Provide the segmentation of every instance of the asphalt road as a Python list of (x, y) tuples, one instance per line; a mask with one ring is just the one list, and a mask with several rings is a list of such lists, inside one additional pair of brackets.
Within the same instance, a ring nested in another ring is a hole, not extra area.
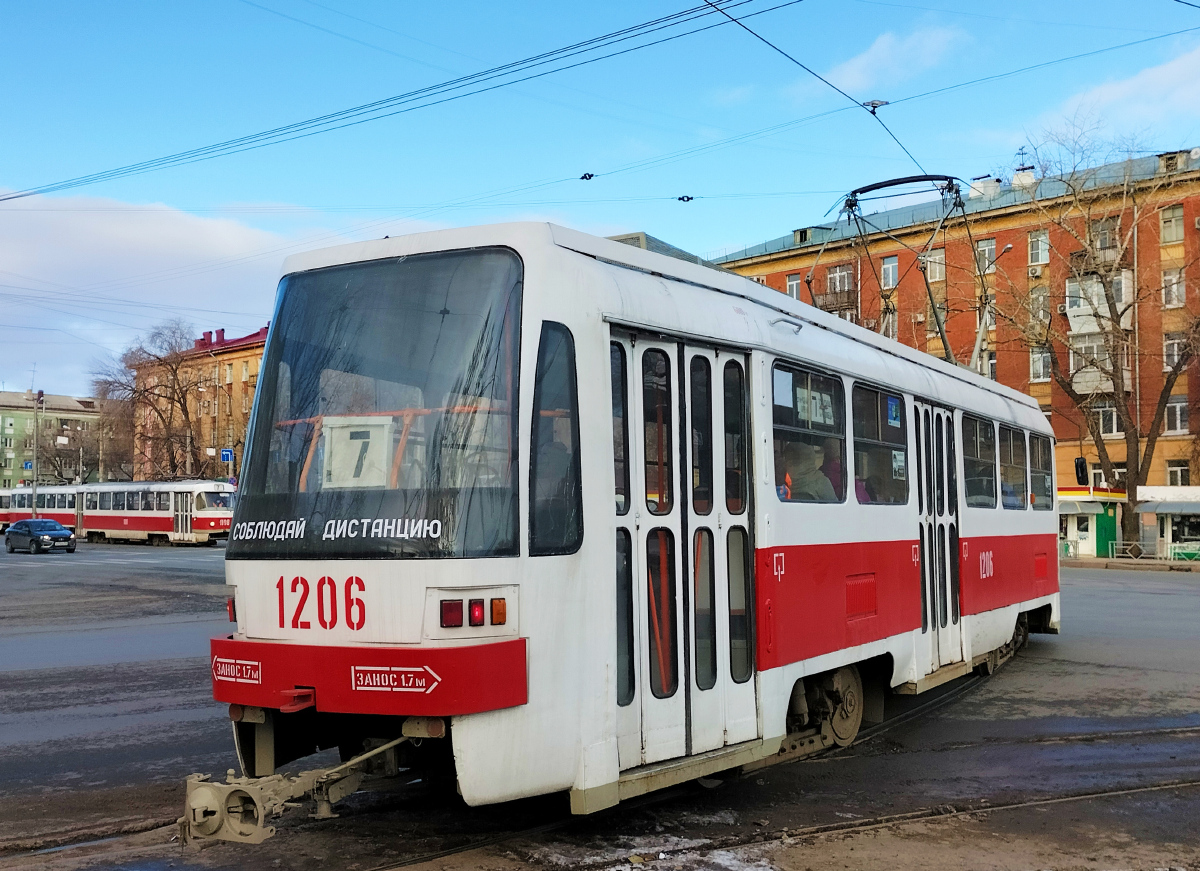
[[(180, 856), (160, 832), (55, 854), (0, 856), (0, 867), (101, 868), (311, 869), (333, 867), (367, 869), (555, 822), (553, 830), (525, 834), (436, 862), (440, 868), (608, 867), (703, 868), (927, 867), (1028, 868), (1200, 867), (1200, 788), (1152, 790), (1046, 805), (1047, 800), (1200, 779), (1200, 576), (1193, 574), (1063, 570), (1063, 635), (1033, 637), (1027, 649), (997, 673), (935, 712), (906, 723), (844, 754), (768, 768), (713, 789), (678, 788), (651, 801), (565, 822), (559, 796), (475, 810), (429, 796), (419, 786), (353, 797), (339, 820), (316, 824), (297, 811), (283, 821), (278, 837), (257, 848), (219, 844), (196, 855)], [(193, 771), (221, 772), (231, 765), (229, 730), (222, 707), (209, 702), (205, 637), (227, 629), (219, 550), (178, 550), (82, 545), (69, 572), (67, 555), (0, 561), (0, 848), (50, 832), (119, 826), (122, 821), (178, 815), (183, 776)], [(837, 826), (932, 809), (941, 815), (848, 832), (813, 833), (813, 826)], [(132, 623), (152, 633), (133, 646), (125, 634)]]

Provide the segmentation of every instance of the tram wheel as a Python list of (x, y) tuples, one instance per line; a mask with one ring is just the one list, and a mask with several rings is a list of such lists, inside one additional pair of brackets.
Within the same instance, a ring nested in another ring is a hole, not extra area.
[(857, 668), (853, 665), (839, 668), (832, 677), (832, 689), (837, 705), (829, 720), (835, 743), (840, 746), (847, 746), (853, 742), (857, 736), (863, 719), (864, 699), (862, 682)]

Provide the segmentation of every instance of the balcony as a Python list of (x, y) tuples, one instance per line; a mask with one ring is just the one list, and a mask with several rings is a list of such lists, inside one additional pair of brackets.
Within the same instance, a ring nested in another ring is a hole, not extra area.
[(858, 302), (856, 290), (850, 290), (830, 292), (814, 295), (816, 306), (824, 311), (833, 312), (857, 309)]
[[(1083, 395), (1111, 394), (1114, 392), (1110, 377), (1095, 367), (1085, 367), (1072, 374), (1072, 388)], [(1127, 392), (1132, 389), (1131, 369), (1125, 366), (1122, 370), (1123, 388)]]

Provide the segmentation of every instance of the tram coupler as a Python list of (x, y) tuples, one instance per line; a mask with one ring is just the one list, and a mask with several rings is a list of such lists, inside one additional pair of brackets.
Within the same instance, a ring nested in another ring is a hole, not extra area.
[[(336, 817), (332, 806), (357, 790), (364, 775), (364, 763), (393, 749), (413, 736), (405, 735), (360, 754), (337, 766), (301, 772), (295, 775), (274, 774), (262, 777), (237, 777), (231, 768), (224, 782), (211, 780), (208, 774), (193, 774), (187, 778), (184, 815), (178, 819), (180, 843), (184, 846), (210, 840), (222, 840), (253, 844), (261, 843), (275, 834), (275, 827), (267, 824), (267, 820), (279, 815), (298, 800), (308, 797), (316, 802), (315, 820)], [(441, 737), (430, 735), (428, 728), (409, 728), (404, 731), (422, 731), (421, 737)]]

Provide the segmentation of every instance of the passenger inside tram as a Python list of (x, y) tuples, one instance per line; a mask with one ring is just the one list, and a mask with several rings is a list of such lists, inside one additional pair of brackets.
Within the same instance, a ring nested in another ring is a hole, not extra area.
[[(777, 485), (780, 497), (786, 501), (825, 502), (839, 502), (835, 489), (822, 468), (825, 463), (825, 443), (812, 444), (807, 441), (784, 441), (776, 454), (783, 462), (777, 464)], [(837, 463), (840, 469), (840, 456)]]

